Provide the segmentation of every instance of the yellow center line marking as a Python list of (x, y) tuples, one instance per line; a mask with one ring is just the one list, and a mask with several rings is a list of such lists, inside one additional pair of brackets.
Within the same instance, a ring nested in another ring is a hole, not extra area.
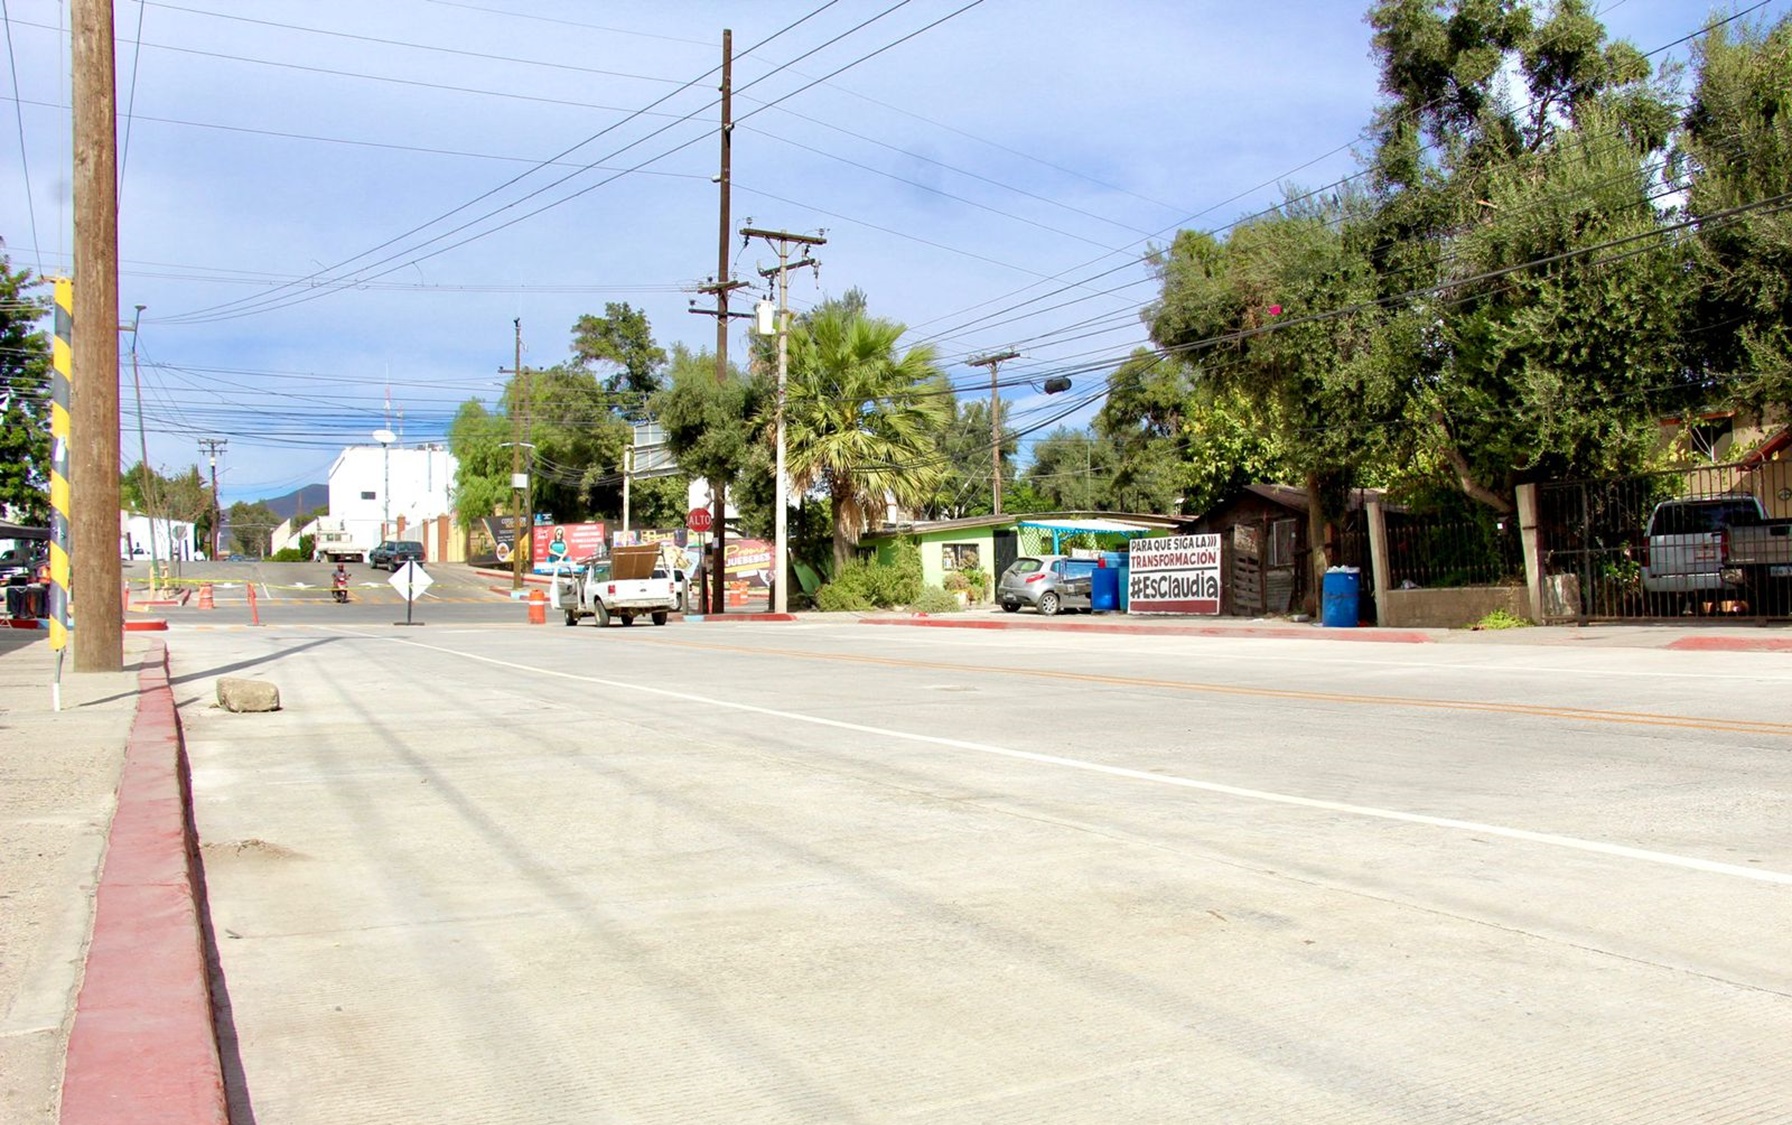
[(742, 646), (652, 637), (655, 644), (749, 655), (770, 655), (829, 662), (842, 662), (960, 673), (987, 673), (1093, 684), (1305, 702), (1489, 713), (1564, 719), (1594, 723), (1646, 726), (1792, 737), (1792, 723), (1704, 717), (1547, 705), (1452, 699), (1438, 699), (1269, 688), (1035, 668), (967, 664), (906, 658)]

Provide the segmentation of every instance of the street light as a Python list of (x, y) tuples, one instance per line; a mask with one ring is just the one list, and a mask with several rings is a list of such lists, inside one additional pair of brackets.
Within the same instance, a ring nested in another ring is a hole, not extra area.
[(387, 428), (372, 432), (372, 438), (382, 446), (384, 484), (382, 490), (383, 515), (380, 540), (388, 539), (388, 526), (390, 522), (390, 484), (389, 455), (390, 445), (397, 440), (396, 434)]

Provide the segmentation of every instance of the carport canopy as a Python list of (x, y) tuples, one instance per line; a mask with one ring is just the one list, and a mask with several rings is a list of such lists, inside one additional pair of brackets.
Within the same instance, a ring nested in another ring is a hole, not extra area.
[(1143, 536), (1169, 534), (1168, 530), (1160, 526), (1151, 526), (1117, 519), (1097, 518), (1083, 518), (1071, 520), (1022, 520), (1016, 525), (1021, 528), (1032, 528), (1052, 533), (1052, 554), (1059, 554), (1063, 536), (1087, 533), (1103, 534), (1123, 536), (1130, 539)]

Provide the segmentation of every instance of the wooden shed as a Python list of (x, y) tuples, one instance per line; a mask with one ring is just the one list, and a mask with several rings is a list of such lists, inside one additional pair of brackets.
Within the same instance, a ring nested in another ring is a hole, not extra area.
[[(1223, 596), (1221, 613), (1238, 616), (1282, 615), (1312, 610), (1316, 595), (1310, 579), (1307, 490), (1298, 486), (1269, 483), (1247, 485), (1238, 495), (1215, 506), (1189, 523), (1190, 534), (1219, 534), (1222, 538)], [(1380, 490), (1357, 489), (1350, 492), (1350, 516), (1332, 554), (1338, 564), (1361, 568), (1364, 613), (1372, 615), (1369, 549), (1362, 519), (1363, 504), (1381, 498)]]

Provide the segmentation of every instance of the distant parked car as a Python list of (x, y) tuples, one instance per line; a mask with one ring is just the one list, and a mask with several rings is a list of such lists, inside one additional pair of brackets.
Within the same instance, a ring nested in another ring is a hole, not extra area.
[(1065, 609), (1090, 608), (1095, 560), (1046, 555), (1020, 557), (1004, 571), (997, 585), (996, 598), (1006, 612), (1016, 612), (1025, 605), (1035, 608), (1043, 615), (1052, 616)]
[(368, 553), (368, 564), (374, 569), (386, 568), (395, 572), (408, 561), (425, 562), (422, 542), (394, 540), (381, 542)]

